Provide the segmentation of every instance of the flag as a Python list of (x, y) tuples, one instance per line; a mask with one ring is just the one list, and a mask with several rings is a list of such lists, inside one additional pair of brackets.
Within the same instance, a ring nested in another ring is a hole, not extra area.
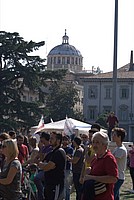
[(51, 123), (53, 123), (53, 119), (51, 117), (50, 119)]
[(65, 135), (69, 135), (69, 136), (73, 134), (73, 131), (74, 125), (71, 120), (67, 119), (69, 118), (67, 116), (65, 121), (64, 128), (64, 133)]
[(39, 123), (35, 132), (34, 133), (35, 135), (38, 131), (39, 132), (43, 129), (45, 125), (44, 124), (44, 116), (42, 115)]

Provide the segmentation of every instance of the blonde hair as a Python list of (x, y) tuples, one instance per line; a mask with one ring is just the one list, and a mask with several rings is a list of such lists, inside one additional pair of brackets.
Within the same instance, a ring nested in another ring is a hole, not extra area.
[(5, 145), (6, 146), (9, 158), (9, 159), (13, 159), (17, 157), (18, 157), (19, 151), (18, 150), (17, 143), (11, 139), (8, 139), (3, 141), (3, 145)]

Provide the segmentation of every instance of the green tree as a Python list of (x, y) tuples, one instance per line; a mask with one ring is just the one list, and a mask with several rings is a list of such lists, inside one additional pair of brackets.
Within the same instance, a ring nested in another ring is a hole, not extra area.
[[(0, 98), (1, 102), (0, 107), (0, 131), (7, 130), (12, 128), (16, 129), (22, 127), (29, 127), (36, 124), (41, 115), (44, 111), (40, 107), (44, 100), (44, 95), (41, 89), (41, 86), (46, 86), (46, 79), (56, 79), (60, 80), (65, 74), (65, 71), (60, 71), (54, 72), (45, 70), (45, 59), (40, 58), (39, 56), (34, 56), (30, 54), (37, 50), (46, 43), (43, 41), (37, 43), (32, 41), (28, 42), (26, 41), (15, 32), (11, 33), (0, 31)], [(39, 93), (39, 102), (25, 102), (20, 99), (24, 91), (24, 87), (28, 87), (31, 92), (37, 90)]]
[(67, 83), (63, 81), (53, 81), (49, 88), (49, 93), (47, 98), (46, 99), (46, 108), (48, 111), (50, 119), (51, 118), (55, 121), (57, 121), (65, 118), (66, 116), (71, 117), (76, 117), (77, 115), (77, 120), (79, 115), (79, 120), (81, 116), (82, 118), (82, 114), (80, 112), (78, 115), (78, 111), (75, 111), (74, 108), (75, 103), (77, 103), (79, 99), (78, 95), (78, 91), (77, 90), (72, 83)]
[(106, 121), (107, 119), (108, 114), (104, 113), (103, 113), (99, 115), (96, 121), (96, 123), (99, 123), (100, 124), (102, 128), (107, 129), (108, 128), (107, 125)]

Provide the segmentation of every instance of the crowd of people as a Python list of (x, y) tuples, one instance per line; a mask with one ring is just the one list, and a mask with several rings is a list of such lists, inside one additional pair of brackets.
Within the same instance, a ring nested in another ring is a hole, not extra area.
[[(93, 124), (88, 133), (86, 132), (79, 135), (65, 135), (64, 133), (52, 132), (51, 133), (45, 132), (36, 133), (40, 136), (40, 140), (38, 142), (36, 135), (25, 136), (21, 134), (17, 134), (13, 131), (9, 131), (8, 133), (0, 133), (0, 196), (5, 200), (23, 200), (22, 190), (22, 186), (24, 179), (24, 175), (23, 168), (31, 166), (31, 167), (36, 166), (37, 170), (33, 171), (32, 178), (35, 195), (37, 200), (71, 200), (71, 191), (75, 191), (76, 195), (76, 200), (120, 200), (120, 189), (125, 179), (125, 171), (127, 163), (127, 156), (131, 157), (130, 158), (130, 172), (133, 187), (131, 191), (132, 193), (134, 190), (134, 145), (127, 155), (127, 149), (123, 144), (127, 132), (122, 128), (116, 127), (114, 126), (109, 134), (102, 129), (99, 124)], [(116, 144), (116, 148), (112, 151), (108, 149), (109, 139), (109, 135)]]

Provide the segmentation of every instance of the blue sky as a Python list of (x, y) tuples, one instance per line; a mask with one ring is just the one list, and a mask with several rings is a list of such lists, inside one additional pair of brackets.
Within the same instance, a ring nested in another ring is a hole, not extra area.
[[(115, 0), (54, 0), (10, 0), (0, 0), (0, 29), (6, 31), (13, 32), (17, 32), (26, 40), (32, 40), (37, 42), (44, 40), (46, 43), (46, 45), (40, 49), (42, 50), (35, 52), (45, 59), (49, 52), (53, 47), (62, 43), (62, 37), (64, 34), (66, 28), (67, 30), (67, 34), (69, 37), (69, 43), (74, 46), (81, 51), (83, 58), (83, 68), (91, 70), (92, 66), (98, 67), (99, 66), (103, 72), (111, 71), (113, 68), (113, 52), (114, 30), (114, 6)], [(118, 39), (118, 68), (128, 63), (129, 63), (131, 50), (134, 50), (134, 0), (119, 0), (119, 16)]]

